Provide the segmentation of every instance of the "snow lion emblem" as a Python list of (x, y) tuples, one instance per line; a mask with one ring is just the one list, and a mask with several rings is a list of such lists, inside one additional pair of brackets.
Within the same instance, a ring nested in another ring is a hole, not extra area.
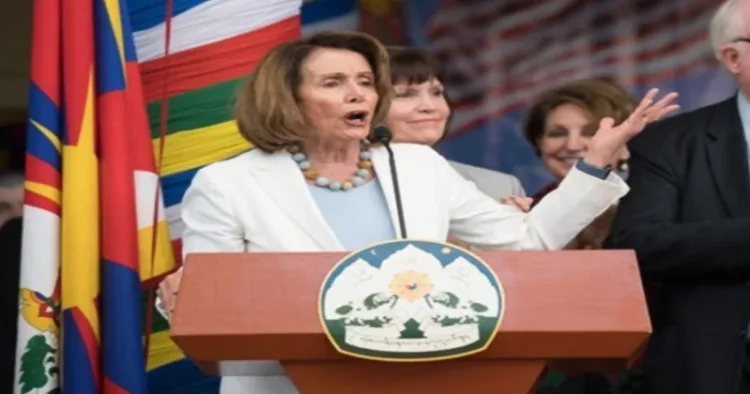
[(330, 341), (339, 352), (355, 357), (385, 361), (430, 361), (462, 357), (483, 351), (490, 345), (501, 323), (504, 308), (503, 289), (497, 277), (486, 263), (468, 251), (447, 244), (422, 241), (394, 241), (373, 246), (347, 256), (333, 268), (322, 285), (319, 302), (319, 312), (324, 329)]

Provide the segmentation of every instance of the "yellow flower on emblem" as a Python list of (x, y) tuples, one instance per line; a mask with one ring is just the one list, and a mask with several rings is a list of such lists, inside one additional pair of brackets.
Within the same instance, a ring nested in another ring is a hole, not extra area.
[(409, 302), (413, 302), (429, 294), (433, 287), (433, 284), (427, 274), (411, 270), (408, 270), (394, 275), (389, 287), (391, 292), (400, 298)]

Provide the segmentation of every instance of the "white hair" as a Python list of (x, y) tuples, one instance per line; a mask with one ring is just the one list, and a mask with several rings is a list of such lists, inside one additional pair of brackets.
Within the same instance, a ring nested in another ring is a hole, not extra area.
[(710, 24), (710, 39), (713, 52), (716, 57), (720, 59), (720, 47), (737, 38), (743, 33), (743, 22), (742, 13), (736, 8), (743, 0), (727, 0), (717, 9), (712, 18)]

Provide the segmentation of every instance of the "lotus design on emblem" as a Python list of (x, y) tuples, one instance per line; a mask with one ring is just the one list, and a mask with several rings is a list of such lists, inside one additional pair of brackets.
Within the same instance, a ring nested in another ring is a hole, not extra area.
[[(465, 353), (470, 354), (480, 350), (488, 344), (499, 324), (502, 304), (500, 287), (492, 273), (471, 255), (441, 244), (424, 242), (425, 249), (419, 247), (420, 242), (397, 241), (402, 244), (383, 260), (386, 250), (375, 250), (355, 256), (334, 277), (330, 277), (322, 298), (323, 319), (338, 344), (355, 352), (364, 351), (364, 356), (409, 359), (424, 357), (449, 358)], [(396, 245), (384, 244), (393, 250)]]

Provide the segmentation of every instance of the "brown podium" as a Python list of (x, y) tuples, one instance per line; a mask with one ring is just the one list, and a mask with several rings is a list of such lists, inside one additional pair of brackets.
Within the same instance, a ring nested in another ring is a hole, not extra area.
[(472, 394), (483, 393), (525, 394), (531, 391), (548, 363), (578, 365), (624, 365), (643, 348), (651, 330), (643, 289), (633, 251), (561, 251), (557, 252), (485, 252), (479, 254), (496, 272), (505, 290), (506, 309), (500, 330), (489, 350), (469, 357), (445, 361), (413, 363), (393, 363), (361, 360), (342, 355), (328, 342), (317, 313), (320, 287), (332, 266), (347, 254), (341, 253), (286, 253), (194, 254), (189, 256), (183, 273), (180, 293), (172, 323), (171, 336), (187, 355), (204, 367), (232, 360), (280, 360), (301, 394), (462, 393)]

